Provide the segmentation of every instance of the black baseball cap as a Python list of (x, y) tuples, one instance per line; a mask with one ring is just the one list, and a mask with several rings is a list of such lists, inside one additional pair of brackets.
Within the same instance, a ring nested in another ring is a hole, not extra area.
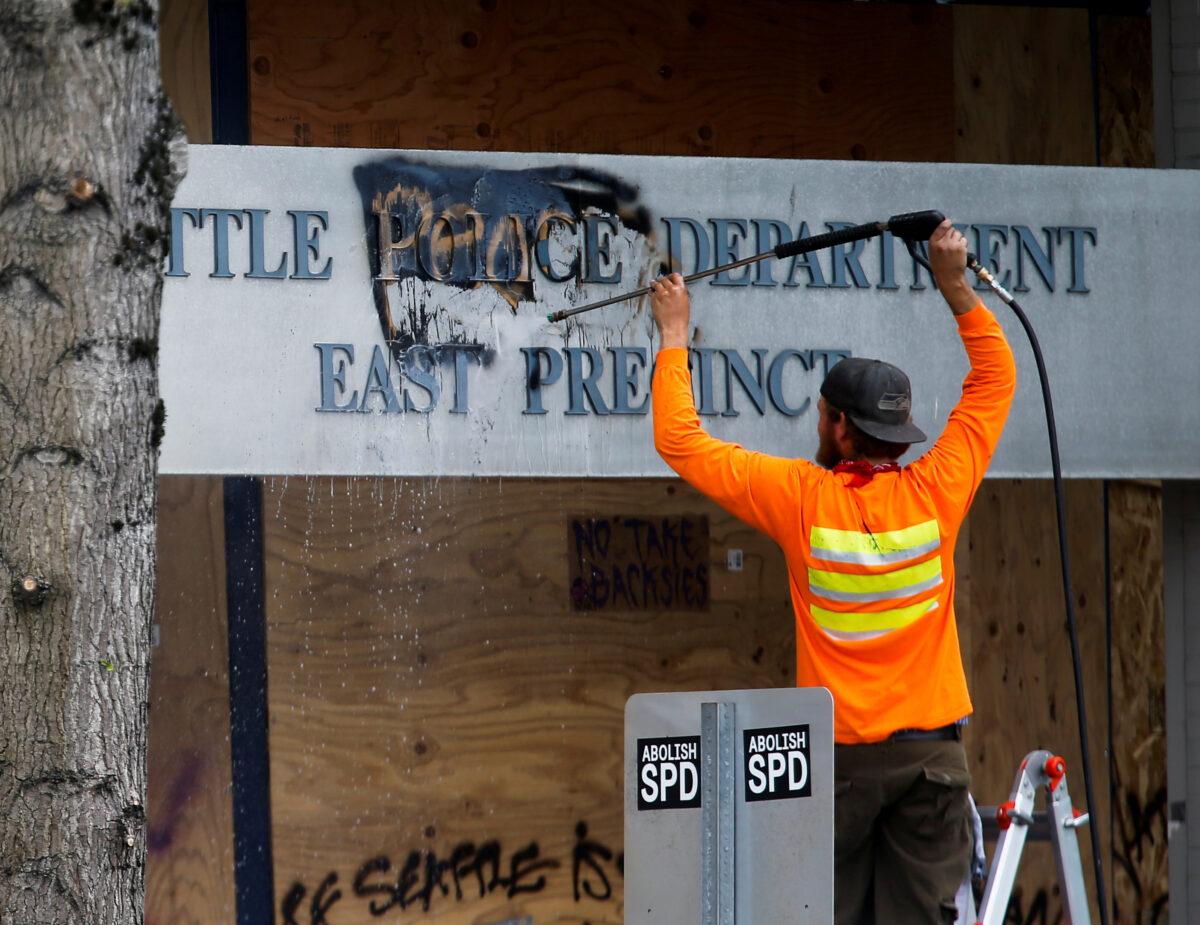
[(875, 359), (848, 357), (833, 365), (820, 388), (821, 395), (831, 404), (844, 413), (865, 433), (877, 439), (893, 443), (919, 443), (927, 440), (926, 435), (911, 422), (911, 386), (907, 375), (894, 365)]

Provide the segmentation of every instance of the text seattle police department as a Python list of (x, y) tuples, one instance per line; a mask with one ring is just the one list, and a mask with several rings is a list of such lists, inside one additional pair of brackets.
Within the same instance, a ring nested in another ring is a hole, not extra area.
[[(486, 346), (467, 343), (418, 344), (409, 348), (398, 365), (381, 343), (366, 349), (332, 341), (316, 344), (320, 399), (317, 412), (429, 413), (438, 407), (443, 391), (452, 391), (451, 414), (470, 411), (471, 368), (484, 365)], [(280, 279), (321, 281), (333, 278), (333, 259), (320, 257), (320, 233), (329, 229), (328, 211), (288, 209), (286, 220), (264, 208), (172, 208), (172, 235), (167, 277), (189, 277), (186, 258), (187, 240), (211, 227), (212, 278)], [(581, 220), (557, 214), (478, 216), (474, 224), (489, 241), (511, 235), (507, 259), (474, 260), (481, 272), (470, 277), (475, 282), (509, 282), (537, 277), (548, 283), (621, 284), (624, 267), (609, 254), (612, 237), (620, 231), (614, 218), (592, 214)], [(521, 347), (526, 366), (525, 414), (546, 414), (545, 391), (555, 386), (566, 391), (565, 415), (648, 413), (648, 348), (635, 347)], [(769, 407), (789, 417), (808, 411), (812, 398), (797, 399), (797, 387), (785, 388), (785, 379), (814, 370), (822, 375), (850, 350), (839, 348), (752, 350), (697, 348), (692, 351), (699, 414), (737, 416), (742, 401), (762, 416)], [(1036, 279), (1046, 291), (1054, 292), (1062, 276), (1069, 293), (1087, 294), (1086, 253), (1097, 241), (1096, 227), (977, 224), (958, 226), (974, 238), (974, 249), (1008, 288), (1024, 293)], [(898, 262), (894, 238), (888, 235), (780, 262), (768, 261), (709, 279), (714, 286), (900, 289), (898, 267), (905, 267), (911, 291), (927, 288), (920, 267), (903, 254)], [(690, 217), (661, 218), (671, 264), (692, 272), (760, 252), (811, 233), (805, 221), (795, 227), (773, 218), (712, 218), (704, 224)], [(443, 223), (426, 222), (408, 239), (416, 254), (410, 264), (429, 280), (444, 280), (447, 268), (437, 264), (435, 241), (421, 238), (446, 233)], [(289, 224), (290, 247), (268, 259), (266, 245), (270, 223)], [(829, 231), (851, 223), (825, 222)], [(391, 278), (391, 271), (379, 266), (380, 279)]]

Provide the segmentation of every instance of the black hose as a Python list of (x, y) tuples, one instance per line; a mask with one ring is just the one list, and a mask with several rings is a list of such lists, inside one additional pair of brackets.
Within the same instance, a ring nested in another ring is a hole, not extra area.
[(1066, 531), (1065, 499), (1056, 428), (1048, 377), (1038, 339), (1026, 315), (1017, 301), (1010, 296), (1005, 300), (1016, 315), (1028, 337), (1035, 359), (1044, 401), (1052, 465), (1063, 587), (1068, 623), (1077, 707), (1077, 717), (1084, 775), (1085, 793), (1091, 824), (1091, 842), (1098, 903), (1102, 925), (1109, 925), (1109, 912), (1106, 902), (1102, 864), (1097, 825), (1098, 821), (1093, 811), (1095, 804), (1091, 767), (1081, 659), (1074, 598), (1070, 574), (1069, 555)]
[[(1026, 333), (1034, 355), (1044, 402), (1051, 457), (1063, 588), (1071, 650), (1077, 708), (1077, 719), (1083, 766), (1086, 803), (1092, 827), (1090, 839), (1092, 850), (1098, 905), (1102, 925), (1109, 925), (1109, 911), (1106, 901), (1103, 872), (1096, 818), (1092, 811), (1095, 805), (1081, 658), (1073, 589), (1070, 574), (1069, 553), (1066, 534), (1065, 495), (1063, 484), (1056, 426), (1048, 377), (1039, 341), (1028, 318), (1015, 298), (996, 282), (973, 254), (967, 254), (967, 266), (989, 285), (1014, 312)], [(932, 267), (915, 241), (909, 239), (906, 243), (909, 254), (932, 274)]]

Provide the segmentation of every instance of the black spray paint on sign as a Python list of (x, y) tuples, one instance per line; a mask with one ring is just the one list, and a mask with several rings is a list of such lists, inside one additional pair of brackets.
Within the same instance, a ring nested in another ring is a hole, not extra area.
[[(535, 300), (535, 282), (563, 283), (578, 278), (585, 282), (617, 282), (616, 277), (604, 275), (605, 237), (626, 228), (644, 236), (651, 234), (651, 215), (639, 204), (637, 188), (605, 172), (574, 166), (514, 170), (422, 164), (399, 156), (354, 167), (353, 176), (361, 199), (372, 266), (374, 298), (383, 333), (398, 361), (409, 346), (429, 343), (430, 336), (448, 340), (454, 332), (438, 331), (438, 310), (415, 297), (399, 305), (400, 280), (428, 280), (466, 291), (488, 285), (494, 287), (515, 310), (518, 302)], [(580, 251), (569, 265), (562, 266), (551, 257), (549, 237), (564, 230), (577, 236)]]

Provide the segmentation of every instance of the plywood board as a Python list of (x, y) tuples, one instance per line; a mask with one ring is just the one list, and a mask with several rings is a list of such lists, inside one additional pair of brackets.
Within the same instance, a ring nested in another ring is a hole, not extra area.
[(376, 2), (280, 4), (254, 0), (249, 5), (253, 142), (257, 143), (368, 147), (916, 160), (949, 160), (953, 155), (949, 11), (933, 7), (817, 3), (636, 1), (596, 8), (590, 4), (519, 2), (464, 4)]
[(208, 35), (208, 0), (162, 0), (159, 13), (159, 34), (161, 69), (164, 89), (185, 129), (189, 142), (199, 144), (212, 142), (211, 80)]
[(959, 162), (1064, 165), (1092, 165), (1096, 163), (1088, 18), (1087, 10), (1007, 6), (955, 6), (953, 25), (955, 112), (954, 160)]
[[(429, 896), (449, 921), (484, 921), (537, 911), (537, 919), (581, 910), (604, 922), (619, 894), (619, 758), (612, 749), (620, 730), (618, 701), (632, 689), (696, 689), (708, 682), (745, 686), (781, 683), (790, 672), (791, 626), (781, 557), (769, 542), (721, 514), (713, 522), (714, 612), (726, 625), (683, 615), (606, 615), (573, 613), (563, 598), (569, 575), (562, 534), (566, 516), (585, 496), (598, 512), (639, 504), (664, 513), (696, 510), (690, 490), (669, 483), (311, 480), (275, 481), (267, 495), (271, 631), (272, 765), (279, 902), (299, 886), (296, 922), (304, 921), (315, 893), (327, 900), (340, 888), (340, 917), (389, 899), (373, 889), (397, 878), (416, 849), (409, 901), (422, 906), (430, 855), (443, 862), (468, 845), (498, 853), (499, 882), (479, 898), (478, 871), (467, 853), (460, 884)], [(958, 604), (972, 671), (976, 710), (967, 742), (978, 800), (998, 803), (1007, 793), (1019, 758), (1043, 745), (1066, 755), (1077, 803), (1084, 803), (1068, 647), (1059, 588), (1051, 493), (1045, 482), (985, 482), (966, 530), (967, 569)], [(1108, 832), (1104, 652), (1103, 508), (1099, 482), (1069, 485), (1075, 583), (1088, 685), (1094, 766), (1099, 773), (1096, 831)], [(1013, 914), (1056, 914), (1059, 905), (1048, 848), (1031, 845)], [(537, 856), (565, 866), (539, 869), (545, 881), (535, 894), (508, 896), (504, 882), (514, 851), (537, 845)], [(597, 901), (565, 874), (574, 848), (584, 842), (613, 862), (592, 885)], [(725, 571), (723, 550), (735, 542), (745, 551), (746, 573)], [(748, 608), (772, 615), (766, 623), (744, 623)], [(353, 878), (365, 870), (364, 896), (354, 895)]]
[(152, 651), (150, 683), (146, 925), (196, 925), (234, 921), (233, 846), (229, 726), (228, 651), (226, 620), (222, 483), (218, 477), (173, 477), (159, 478), (157, 583), (155, 617), (158, 641)]
[[(789, 686), (794, 683), (794, 634), (782, 556), (774, 544), (678, 483), (668, 481), (268, 479), (265, 495), (272, 799), (277, 907), (302, 924), (338, 890), (331, 921), (371, 922), (370, 904), (425, 908), (446, 923), (497, 922), (522, 915), (540, 922), (587, 920), (595, 925), (621, 922), (623, 703), (633, 692)], [(568, 518), (623, 510), (655, 516), (707, 515), (711, 599), (708, 611), (624, 612), (574, 610), (569, 597)], [(742, 572), (725, 568), (729, 548), (742, 549)]]
[(1100, 163), (1105, 166), (1133, 168), (1151, 168), (1155, 166), (1153, 80), (1150, 20), (1148, 16), (1121, 16), (1099, 15), (1096, 19), (1099, 93), (1098, 104), (1100, 119)]
[(1112, 766), (1113, 807), (1112, 876), (1115, 923), (1166, 921), (1168, 894), (1168, 829), (1165, 694), (1165, 626), (1163, 584), (1163, 520), (1161, 484), (1115, 481), (1109, 485), (1109, 530), (1113, 635), (1112, 662), (1113, 743)]
[[(1077, 730), (1074, 685), (1062, 590), (1052, 487), (1049, 481), (989, 480), (980, 489), (970, 514), (970, 610), (958, 612), (959, 624), (970, 623), (971, 692), (975, 708), (965, 739), (974, 796), (979, 804), (995, 805), (1007, 800), (1019, 761), (1029, 752), (1042, 747), (1066, 757), (1069, 788), (1077, 806), (1085, 805), (1083, 770)], [(1109, 820), (1105, 646), (1104, 520), (1102, 483), (1094, 480), (1068, 481), (1066, 499), (1073, 584), (1079, 628), (1089, 726), (1089, 741), (1097, 804), (1081, 842), (1089, 885), (1092, 867), (1089, 838), (1097, 834), (1106, 846)], [(1055, 868), (1048, 843), (1027, 845), (1008, 915), (1015, 921), (1055, 921), (1061, 909)], [(1101, 853), (1109, 867), (1107, 847)]]

